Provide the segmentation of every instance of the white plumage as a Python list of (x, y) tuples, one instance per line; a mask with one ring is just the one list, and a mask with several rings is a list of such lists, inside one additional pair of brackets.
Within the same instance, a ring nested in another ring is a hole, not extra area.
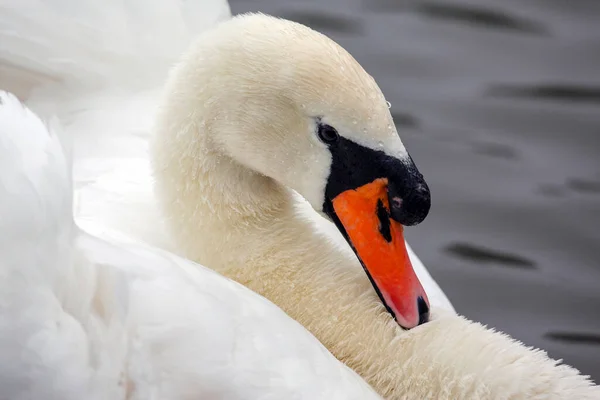
[[(136, 398), (196, 398), (199, 393), (211, 398), (330, 398), (366, 398), (373, 395), (360, 379), (335, 359), (307, 332), (264, 299), (213, 272), (160, 251), (137, 244), (121, 245), (131, 237), (181, 253), (181, 241), (173, 240), (156, 205), (148, 151), (148, 140), (168, 68), (197, 34), (230, 17), (228, 4), (223, 0), (190, 1), (136, 0), (96, 2), (92, 0), (0, 0), (0, 85), (19, 94), (41, 116), (58, 115), (66, 131), (64, 142), (72, 146), (76, 221), (89, 232), (105, 237), (107, 228), (118, 229), (123, 236), (110, 232), (108, 242), (91, 237), (72, 225), (69, 182), (64, 175), (39, 179), (42, 175), (64, 170), (66, 164), (58, 159), (56, 170), (39, 167), (57, 140), (38, 141), (41, 147), (27, 144), (25, 152), (14, 135), (26, 132), (43, 139), (44, 127), (35, 116), (4, 94), (4, 123), (15, 129), (1, 129), (0, 178), (11, 193), (0, 193), (2, 289), (0, 339), (0, 376), (1, 398), (53, 398), (47, 388), (52, 387), (56, 398)], [(400, 330), (387, 316), (371, 291), (342, 305), (328, 286), (312, 286), (333, 297), (316, 298), (314, 302), (349, 318), (311, 319), (311, 310), (299, 310), (294, 298), (278, 298), (276, 304), (291, 307), (328, 347), (389, 398), (501, 398), (522, 399), (599, 398), (598, 388), (572, 369), (497, 333), (456, 315), (449, 301), (412, 252), (413, 264), (433, 305), (434, 321), (407, 332)], [(312, 236), (292, 236), (299, 249), (341, 239), (332, 226), (311, 213), (305, 218), (316, 226)], [(338, 242), (331, 263), (358, 269), (358, 264), (344, 242)], [(235, 237), (232, 232), (200, 232), (203, 237), (186, 236), (186, 245), (210, 244), (211, 238)], [(242, 249), (231, 246), (226, 251), (212, 251), (216, 270), (222, 258), (237, 256)], [(257, 246), (270, 244), (265, 236), (251, 238)], [(274, 259), (291, 259), (284, 246)], [(37, 190), (48, 190), (58, 197), (42, 198)], [(368, 312), (356, 313), (355, 303)], [(315, 272), (322, 263), (309, 265)], [(316, 261), (324, 254), (311, 254)]]
[(0, 399), (182, 399), (191, 398), (240, 399), (374, 399), (379, 398), (361, 378), (334, 358), (313, 336), (266, 299), (208, 269), (159, 250), (133, 243), (125, 244), (127, 238), (103, 240), (88, 234), (76, 227), (72, 219), (69, 167), (57, 136), (13, 96), (0, 91), (0, 353)]

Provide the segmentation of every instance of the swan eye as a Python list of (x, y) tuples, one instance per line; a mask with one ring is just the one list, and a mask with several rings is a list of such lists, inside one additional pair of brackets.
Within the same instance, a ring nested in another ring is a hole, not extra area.
[(329, 125), (325, 124), (318, 124), (318, 136), (321, 141), (327, 144), (335, 143), (339, 139), (339, 135), (336, 129)]

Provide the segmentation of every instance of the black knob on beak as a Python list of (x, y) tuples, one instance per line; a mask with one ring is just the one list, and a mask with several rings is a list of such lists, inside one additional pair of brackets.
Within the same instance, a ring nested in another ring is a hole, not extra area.
[(390, 213), (392, 218), (403, 225), (408, 226), (417, 225), (425, 219), (429, 212), (431, 205), (431, 198), (429, 189), (424, 180), (421, 178), (409, 183), (404, 182), (400, 183), (390, 181), (388, 184), (388, 198), (390, 206)]

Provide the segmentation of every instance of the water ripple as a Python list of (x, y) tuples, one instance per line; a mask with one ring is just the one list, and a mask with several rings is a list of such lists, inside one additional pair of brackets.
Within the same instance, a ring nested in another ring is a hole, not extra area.
[(325, 31), (350, 34), (362, 34), (364, 30), (363, 22), (357, 18), (352, 18), (339, 15), (329, 14), (324, 12), (298, 11), (289, 11), (282, 14), (281, 17), (287, 19), (309, 26), (309, 27), (318, 31)]
[(570, 343), (581, 344), (585, 344), (600, 345), (600, 334), (594, 333), (568, 332), (554, 331), (552, 332), (548, 332), (544, 334), (544, 338), (546, 338), (555, 341)]
[(592, 194), (596, 194), (600, 193), (600, 181), (596, 181), (578, 178), (571, 178), (566, 181), (566, 186), (570, 189), (576, 192), (583, 193)]
[(485, 93), (490, 96), (522, 98), (557, 101), (564, 101), (588, 103), (600, 103), (600, 86), (596, 86), (588, 84), (584, 85), (563, 84), (514, 85), (508, 84), (499, 84), (490, 86)]
[(494, 250), (471, 244), (465, 243), (455, 243), (447, 245), (444, 250), (452, 256), (481, 264), (488, 263), (500, 264), (510, 267), (525, 269), (536, 269), (536, 265), (534, 261), (528, 259), (518, 255)]
[(420, 122), (418, 118), (406, 112), (396, 111), (392, 111), (392, 117), (397, 128), (403, 128), (418, 129), (420, 126)]
[(485, 142), (478, 142), (473, 144), (473, 148), (474, 152), (480, 154), (496, 158), (500, 158), (510, 160), (515, 160), (519, 158), (518, 151), (512, 146), (504, 144), (499, 143)]
[(548, 31), (539, 23), (499, 11), (485, 8), (468, 7), (456, 4), (450, 4), (431, 2), (424, 2), (416, 5), (415, 11), (427, 17), (466, 23), (476, 26), (489, 29), (497, 29), (510, 30), (528, 33), (542, 34)]
[(541, 23), (528, 19), (509, 14), (503, 11), (469, 5), (464, 5), (431, 1), (410, 1), (388, 0), (364, 0), (363, 3), (365, 9), (378, 12), (412, 12), (433, 19), (462, 23), (481, 28), (501, 30), (508, 30), (531, 34), (545, 34), (549, 32)]

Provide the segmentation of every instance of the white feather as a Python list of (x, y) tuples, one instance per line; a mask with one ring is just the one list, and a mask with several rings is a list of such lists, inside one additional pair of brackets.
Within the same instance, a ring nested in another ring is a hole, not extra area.
[(38, 117), (5, 92), (0, 92), (0, 333), (0, 399), (175, 399), (198, 398), (247, 399), (356, 399), (379, 398), (363, 380), (333, 357), (312, 335), (266, 299), (208, 269), (159, 250), (115, 238), (103, 240), (82, 231), (73, 225), (69, 168), (57, 136), (48, 130)]
[(40, 82), (60, 81), (81, 84), (90, 87), (102, 87), (108, 84), (122, 86), (146, 85), (161, 80), (175, 58), (186, 48), (193, 37), (216, 22), (230, 16), (228, 3), (223, 0), (150, 0), (110, 0), (101, 2), (90, 0), (18, 0), (0, 0), (0, 59), (5, 65), (4, 74), (13, 74), (21, 80)]

